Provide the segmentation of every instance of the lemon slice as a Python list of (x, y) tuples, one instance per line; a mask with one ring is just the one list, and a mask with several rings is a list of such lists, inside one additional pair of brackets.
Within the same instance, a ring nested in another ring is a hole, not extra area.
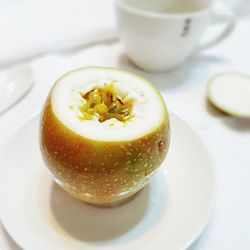
[(216, 75), (209, 80), (207, 89), (209, 101), (216, 107), (222, 111), (230, 115), (242, 118), (250, 118), (250, 76), (245, 75), (240, 73), (232, 72), (225, 72)]

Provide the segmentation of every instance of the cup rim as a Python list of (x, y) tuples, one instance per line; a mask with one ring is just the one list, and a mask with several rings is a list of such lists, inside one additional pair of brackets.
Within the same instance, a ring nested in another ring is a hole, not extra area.
[(194, 11), (185, 12), (181, 13), (164, 13), (149, 11), (129, 6), (131, 5), (126, 4), (121, 0), (115, 0), (116, 5), (121, 8), (125, 9), (127, 11), (137, 15), (149, 17), (153, 18), (166, 19), (171, 17), (172, 18), (180, 18), (194, 16), (198, 16), (203, 15), (203, 14), (208, 12), (212, 9), (214, 2), (214, 0), (210, 0), (210, 4), (205, 8), (200, 10)]

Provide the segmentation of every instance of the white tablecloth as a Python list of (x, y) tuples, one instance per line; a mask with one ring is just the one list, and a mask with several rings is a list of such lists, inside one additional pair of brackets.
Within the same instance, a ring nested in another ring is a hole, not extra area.
[[(249, 51), (250, 37), (249, 33), (250, 27), (250, 21), (246, 19), (239, 22), (236, 30), (228, 40), (218, 46), (190, 59), (175, 71), (159, 74), (151, 74), (143, 72), (136, 68), (125, 55), (120, 42), (112, 42), (93, 46), (68, 53), (52, 54), (33, 59), (31, 63), (35, 73), (35, 85), (29, 94), (20, 102), (7, 112), (0, 116), (0, 152), (4, 147), (8, 140), (18, 128), (34, 114), (40, 111), (50, 87), (61, 74), (76, 67), (94, 65), (118, 67), (135, 72), (153, 81), (163, 94), (170, 110), (175, 112), (191, 124), (203, 139), (210, 149), (215, 161), (217, 176), (217, 192), (216, 205), (213, 216), (208, 226), (197, 242), (189, 249), (194, 250), (250, 250), (250, 180), (250, 121), (245, 121), (229, 117), (219, 112), (207, 104), (205, 96), (205, 84), (210, 75), (221, 70), (232, 69), (250, 73), (250, 62)], [(3, 227), (0, 227), (0, 249), (9, 250), (19, 249), (5, 231)]]

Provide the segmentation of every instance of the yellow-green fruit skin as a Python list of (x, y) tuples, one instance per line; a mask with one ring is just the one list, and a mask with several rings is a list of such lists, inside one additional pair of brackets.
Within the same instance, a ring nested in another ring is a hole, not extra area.
[(161, 164), (167, 153), (169, 145), (170, 137), (169, 121), (167, 111), (163, 115), (164, 118), (162, 124), (152, 132), (142, 137), (129, 141), (97, 141), (89, 139), (77, 134), (65, 126), (57, 117), (53, 111), (50, 95), (46, 102), (41, 116), (40, 137), (40, 145), (43, 158), (55, 180), (64, 190), (74, 197), (85, 202), (98, 205), (105, 205), (119, 202), (134, 194), (142, 188), (148, 183), (150, 177)]

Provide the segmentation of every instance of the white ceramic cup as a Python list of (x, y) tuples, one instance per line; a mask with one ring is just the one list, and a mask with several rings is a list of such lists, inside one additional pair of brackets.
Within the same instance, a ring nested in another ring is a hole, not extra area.
[[(179, 65), (189, 57), (193, 53), (213, 46), (225, 39), (231, 32), (235, 25), (235, 19), (231, 12), (224, 8), (215, 8), (219, 6), (214, 4), (212, 0), (115, 0), (118, 28), (122, 42), (128, 55), (136, 65), (145, 70), (150, 71), (164, 71), (172, 69)], [(201, 39), (208, 26), (212, 23), (210, 22), (224, 22), (224, 29), (218, 34), (210, 40), (201, 44)]]

